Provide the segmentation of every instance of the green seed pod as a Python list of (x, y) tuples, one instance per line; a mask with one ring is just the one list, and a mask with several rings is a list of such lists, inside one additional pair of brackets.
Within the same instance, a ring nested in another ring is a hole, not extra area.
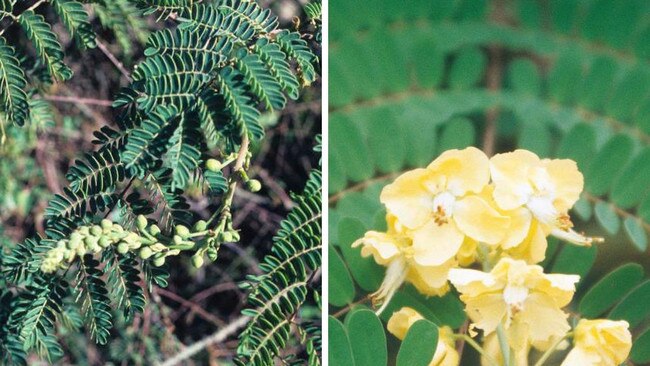
[(191, 259), (192, 264), (195, 268), (199, 268), (203, 266), (204, 262), (203, 256), (198, 253), (194, 254)]
[(163, 256), (159, 256), (161, 257), (154, 258), (153, 262), (152, 262), (154, 266), (159, 267), (165, 264), (165, 257)]
[(261, 190), (262, 187), (261, 182), (255, 179), (251, 179), (246, 182), (246, 184), (248, 189), (252, 192), (257, 192)]
[(103, 232), (102, 228), (100, 226), (96, 225), (95, 225), (91, 227), (90, 232), (92, 235), (96, 236), (100, 236)]
[(147, 223), (147, 218), (143, 215), (138, 215), (136, 219), (136, 225), (139, 230), (141, 230), (141, 231), (146, 229), (148, 222)]
[(211, 171), (216, 172), (218, 172), (223, 168), (222, 163), (215, 159), (208, 159), (206, 163), (206, 168)]
[(112, 228), (113, 224), (110, 220), (106, 219), (102, 219), (100, 224), (101, 224), (102, 229), (106, 230), (110, 230)]
[(147, 259), (153, 255), (153, 251), (148, 247), (144, 247), (140, 249), (139, 254), (140, 258), (143, 259)]
[(190, 231), (189, 230), (186, 226), (180, 224), (175, 227), (175, 231), (181, 238), (185, 239), (190, 235)]
[(117, 249), (118, 253), (122, 254), (126, 254), (129, 250), (129, 245), (125, 242), (121, 242), (117, 245)]
[(207, 228), (207, 222), (204, 220), (198, 220), (193, 227), (193, 231), (197, 232), (200, 231), (205, 231)]
[(217, 259), (218, 255), (218, 251), (216, 248), (212, 247), (211, 247), (207, 249), (207, 254), (209, 259), (213, 262), (215, 262)]
[(154, 224), (149, 227), (149, 233), (154, 236), (159, 235), (161, 231), (159, 227), (155, 224)]
[(233, 231), (231, 232), (232, 236), (232, 242), (239, 242), (240, 240), (240, 235), (237, 231)]
[(179, 245), (183, 244), (183, 239), (182, 237), (178, 235), (174, 235), (173, 237), (173, 241), (175, 245)]

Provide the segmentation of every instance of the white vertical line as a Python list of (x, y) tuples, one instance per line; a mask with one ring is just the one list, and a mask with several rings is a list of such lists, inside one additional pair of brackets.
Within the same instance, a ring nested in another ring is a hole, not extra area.
[(322, 335), (323, 339), (322, 352), (322, 365), (329, 365), (329, 361), (328, 348), (329, 344), (328, 339), (329, 332), (328, 327), (328, 301), (329, 293), (328, 288), (329, 280), (328, 263), (329, 223), (328, 214), (329, 168), (328, 164), (329, 140), (328, 118), (329, 114), (329, 75), (328, 70), (329, 66), (329, 17), (328, 0), (323, 0), (322, 5), (323, 9), (322, 18), (322, 52), (321, 56), (322, 60), (322, 133), (322, 162), (323, 182), (322, 187), (323, 191), (322, 200), (322, 241), (323, 245), (322, 268), (322, 300), (323, 312)]

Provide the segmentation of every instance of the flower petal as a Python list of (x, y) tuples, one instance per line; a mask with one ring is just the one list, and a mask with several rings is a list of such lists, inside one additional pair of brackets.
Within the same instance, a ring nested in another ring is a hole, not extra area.
[(522, 207), (514, 210), (508, 211), (505, 213), (510, 219), (510, 225), (506, 235), (500, 244), (502, 248), (507, 250), (520, 244), (528, 237), (531, 230), (532, 214), (528, 209)]
[(363, 238), (359, 239), (352, 244), (352, 247), (357, 247), (362, 245), (361, 252), (361, 256), (366, 257), (372, 255), (375, 261), (376, 262), (381, 265), (386, 265), (400, 254), (399, 245), (396, 237), (388, 234), (374, 231), (370, 231), (365, 234)]
[(433, 207), (433, 203), (434, 194), (427, 189), (426, 184), (427, 180), (431, 177), (431, 173), (425, 169), (416, 169), (407, 172), (401, 175), (392, 183), (384, 187), (380, 196), (380, 201), (386, 206), (388, 211), (396, 216), (399, 221), (404, 225), (412, 229), (420, 226), (430, 220)]
[(468, 196), (455, 203), (453, 218), (461, 231), (466, 235), (475, 240), (489, 244), (498, 244), (504, 237), (509, 228), (510, 223), (510, 219), (506, 216), (501, 215), (498, 211), (488, 205), (488, 203), (477, 196)]
[(469, 147), (462, 150), (450, 150), (446, 151), (430, 164), (427, 168), (437, 174), (444, 175), (447, 179), (447, 190), (451, 191), (455, 196), (462, 196), (469, 192), (478, 193), (488, 184), (490, 175), (489, 172), (489, 161), (486, 155), (480, 150), (474, 147)]
[(464, 240), (464, 236), (453, 222), (445, 224), (439, 225), (432, 221), (430, 221), (420, 228), (413, 231), (413, 258), (419, 265), (428, 266), (439, 266), (451, 259), (457, 254)]
[[(531, 293), (527, 298), (524, 304), (523, 309), (514, 316), (513, 323), (525, 324), (528, 328), (527, 332), (531, 343), (540, 342), (544, 342), (553, 337), (563, 337), (571, 328), (567, 322), (568, 314), (561, 310), (553, 297), (540, 293)], [(512, 342), (517, 342), (514, 338)]]
[(512, 210), (526, 203), (530, 195), (533, 191), (529, 181), (529, 170), (540, 162), (538, 156), (531, 152), (524, 150), (516, 150), (512, 152), (494, 155), (490, 160), (490, 170), (492, 179), (495, 185), (494, 198), (501, 209), (508, 210)]
[(514, 258), (523, 260), (530, 264), (535, 264), (544, 260), (547, 247), (547, 243), (546, 234), (539, 222), (535, 220), (532, 220), (527, 236), (522, 242), (515, 246), (508, 249), (506, 253)]
[(404, 339), (409, 329), (413, 324), (419, 320), (424, 319), (420, 313), (413, 309), (409, 307), (402, 307), (401, 309), (393, 313), (390, 318), (387, 324), (387, 330), (396, 337), (401, 340)]
[(570, 303), (576, 290), (576, 283), (580, 281), (580, 276), (576, 275), (556, 274), (545, 274), (544, 276), (545, 280), (538, 285), (537, 290), (542, 291), (554, 299), (558, 307), (564, 307)]
[(506, 306), (501, 293), (487, 293), (474, 297), (470, 297), (465, 295), (461, 295), (461, 299), (466, 305), (466, 311), (471, 320), (472, 320), (475, 327), (483, 330), (485, 335), (492, 333), (502, 321), (506, 315)]
[(578, 365), (583, 366), (597, 366), (602, 365), (600, 355), (592, 353), (580, 348), (573, 348), (568, 354), (563, 362), (562, 362), (561, 366), (574, 366)]
[(555, 199), (554, 203), (559, 212), (567, 212), (576, 202), (579, 198), (584, 186), (584, 179), (582, 174), (579, 170), (575, 161), (567, 159), (544, 159), (541, 164), (547, 169), (549, 177), (554, 186)]
[(448, 278), (449, 270), (456, 265), (455, 261), (452, 259), (439, 266), (421, 266), (414, 262), (411, 263), (409, 267), (409, 273), (407, 276), (407, 281), (411, 282), (417, 288), (419, 292), (425, 295), (430, 296), (434, 295), (441, 296), (449, 291)]
[(497, 282), (492, 274), (472, 269), (452, 268), (449, 273), (449, 281), (456, 287), (458, 291), (469, 296), (476, 296), (482, 293), (492, 291), (496, 289)]

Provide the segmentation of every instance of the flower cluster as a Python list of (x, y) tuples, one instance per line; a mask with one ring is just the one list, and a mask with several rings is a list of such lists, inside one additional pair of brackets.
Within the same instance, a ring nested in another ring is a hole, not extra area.
[(67, 267), (78, 257), (82, 257), (86, 254), (98, 253), (110, 246), (114, 246), (116, 251), (121, 254), (129, 252), (135, 252), (143, 259), (151, 259), (154, 266), (161, 266), (165, 263), (166, 257), (178, 255), (181, 251), (197, 249), (192, 258), (192, 264), (197, 268), (203, 265), (203, 256), (206, 252), (212, 261), (216, 260), (218, 244), (222, 242), (235, 242), (239, 240), (239, 233), (230, 226), (208, 231), (206, 222), (202, 220), (198, 221), (191, 229), (183, 225), (176, 225), (170, 236), (164, 234), (156, 224), (150, 224), (145, 216), (139, 215), (136, 219), (137, 231), (128, 231), (120, 225), (104, 219), (97, 225), (82, 226), (73, 231), (67, 239), (59, 240), (55, 247), (45, 253), (40, 269), (45, 273), (52, 273)]
[[(575, 231), (568, 212), (577, 201), (583, 189), (583, 177), (574, 161), (566, 159), (542, 159), (527, 150), (518, 150), (489, 158), (477, 148), (470, 148), (446, 151), (426, 168), (407, 171), (382, 190), (380, 200), (386, 206), (388, 230), (384, 232), (370, 231), (351, 245), (361, 248), (362, 256), (372, 256), (377, 263), (388, 268), (380, 289), (370, 296), (380, 314), (403, 282), (409, 282), (425, 295), (444, 295), (452, 284), (459, 293), (471, 322), (470, 335), (475, 336), (478, 330), (483, 332), (485, 349), (496, 349), (500, 354), (489, 356), (490, 360), (510, 358), (513, 363), (524, 362), (531, 347), (541, 351), (554, 350), (571, 332), (567, 313), (562, 309), (572, 301), (579, 275), (546, 274), (538, 263), (544, 259), (549, 235), (577, 245), (588, 246), (603, 239), (588, 237)], [(566, 365), (616, 365), (628, 355), (630, 342), (626, 324), (595, 320), (590, 323), (581, 322), (575, 330), (575, 347), (567, 358)], [(388, 325), (389, 330), (399, 338), (417, 317), (412, 309), (403, 309), (393, 315)], [(612, 336), (597, 336), (604, 332), (611, 332)], [(588, 360), (589, 362), (575, 363), (571, 360)], [(469, 268), (476, 264), (480, 266), (481, 270)], [(610, 348), (597, 344), (607, 342)], [(431, 365), (453, 364), (437, 362)]]

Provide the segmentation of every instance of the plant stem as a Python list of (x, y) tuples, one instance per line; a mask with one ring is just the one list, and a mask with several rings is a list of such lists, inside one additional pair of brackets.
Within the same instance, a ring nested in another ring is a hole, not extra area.
[(505, 366), (512, 366), (511, 351), (510, 347), (508, 344), (504, 329), (502, 324), (499, 324), (497, 328), (497, 335), (499, 343)]
[(499, 363), (490, 355), (473, 339), (468, 335), (466, 334), (454, 334), (454, 337), (458, 339), (462, 339), (463, 340), (473, 348), (491, 364), (495, 366), (499, 366)]
[(535, 364), (535, 366), (542, 366), (548, 359), (562, 342), (567, 339), (573, 336), (573, 332), (568, 332), (568, 333), (557, 341), (547, 350), (545, 352)]

